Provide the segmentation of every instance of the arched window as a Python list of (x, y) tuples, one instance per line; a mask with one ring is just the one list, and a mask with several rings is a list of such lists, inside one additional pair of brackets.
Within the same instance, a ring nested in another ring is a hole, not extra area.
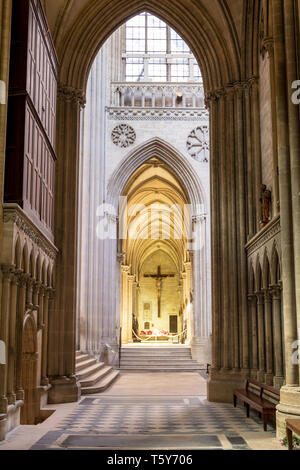
[(199, 67), (196, 60), (187, 44), (182, 40), (178, 34), (165, 23), (156, 17), (148, 13), (143, 13), (134, 17), (127, 22), (125, 27), (126, 35), (126, 47), (122, 57), (125, 62), (125, 69), (126, 81), (132, 82), (139, 81), (168, 82), (184, 82), (193, 81), (197, 82), (202, 81)]

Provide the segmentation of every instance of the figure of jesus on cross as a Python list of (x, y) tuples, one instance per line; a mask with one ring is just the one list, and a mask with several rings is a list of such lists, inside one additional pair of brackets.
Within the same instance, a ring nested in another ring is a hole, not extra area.
[(156, 283), (158, 300), (158, 318), (161, 318), (161, 299), (162, 283), (163, 279), (164, 279), (169, 277), (174, 279), (175, 275), (174, 273), (164, 274), (161, 273), (161, 266), (158, 266), (158, 269), (156, 274), (145, 274), (144, 277), (147, 278), (151, 278), (156, 279)]

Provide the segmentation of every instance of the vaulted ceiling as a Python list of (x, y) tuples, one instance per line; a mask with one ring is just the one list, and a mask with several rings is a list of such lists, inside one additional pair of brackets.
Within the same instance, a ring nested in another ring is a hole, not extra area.
[(146, 10), (159, 16), (175, 29), (190, 46), (195, 54), (203, 73), (207, 91), (223, 86), (229, 83), (242, 79), (245, 57), (245, 49), (252, 46), (251, 37), (253, 25), (257, 25), (258, 21), (260, 0), (163, 0), (104, 0), (42, 0), (61, 64), (61, 81), (66, 85), (84, 88), (89, 70), (98, 51), (104, 40), (129, 17)]
[(183, 264), (186, 259), (187, 254), (185, 249), (187, 240), (186, 235), (187, 227), (184, 226), (185, 205), (189, 204), (188, 200), (180, 184), (169, 171), (167, 166), (154, 157), (141, 166), (133, 175), (124, 189), (123, 196), (127, 196), (127, 210), (124, 214), (128, 221), (127, 226), (127, 233), (123, 243), (123, 250), (126, 254), (126, 264), (131, 265), (133, 274), (138, 274), (140, 267), (148, 257), (159, 250), (168, 255), (173, 261), (179, 271), (183, 269)]

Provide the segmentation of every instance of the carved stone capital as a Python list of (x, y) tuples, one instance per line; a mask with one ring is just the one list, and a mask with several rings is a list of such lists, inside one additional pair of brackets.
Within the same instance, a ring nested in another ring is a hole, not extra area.
[(3, 282), (10, 282), (12, 281), (14, 276), (14, 272), (15, 266), (11, 265), (7, 265), (3, 264), (4, 265), (1, 265), (2, 276), (3, 278)]
[(68, 102), (72, 102), (78, 104), (83, 108), (85, 107), (86, 103), (86, 97), (84, 91), (73, 87), (64, 85), (59, 83), (58, 88), (58, 98), (64, 101)]

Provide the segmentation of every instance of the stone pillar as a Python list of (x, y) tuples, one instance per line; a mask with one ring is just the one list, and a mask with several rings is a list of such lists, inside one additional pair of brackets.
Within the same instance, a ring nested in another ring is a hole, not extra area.
[(43, 322), (42, 345), (42, 354), (41, 377), (41, 385), (45, 386), (49, 385), (48, 373), (47, 369), (48, 363), (48, 336), (49, 314), (49, 301), (54, 299), (54, 292), (52, 288), (46, 288), (44, 291), (43, 314)]
[(238, 248), (237, 261), (238, 265), (237, 270), (239, 276), (238, 295), (238, 312), (241, 317), (241, 327), (240, 340), (242, 343), (240, 350), (240, 368), (245, 377), (249, 375), (250, 359), (248, 328), (248, 312), (247, 297), (248, 287), (247, 283), (248, 279), (247, 262), (245, 250), (245, 246), (247, 241), (247, 201), (245, 188), (246, 180), (244, 149), (245, 142), (244, 133), (244, 119), (243, 115), (244, 97), (244, 86), (240, 83), (234, 83), (235, 93), (235, 116), (234, 120), (235, 126), (235, 137), (236, 143), (235, 148), (237, 163), (237, 183), (236, 190), (237, 210), (236, 219), (238, 220), (237, 235), (237, 244)]
[(17, 331), (16, 345), (17, 343), (16, 360), (16, 400), (24, 400), (24, 391), (22, 383), (22, 344), (23, 324), (26, 311), (26, 297), (27, 283), (29, 276), (28, 274), (21, 274), (19, 280), (19, 289), (17, 307), (17, 320), (16, 322), (17, 326), (16, 333)]
[(133, 285), (135, 278), (136, 277), (131, 275), (129, 276), (128, 277), (128, 325), (128, 331), (127, 335), (129, 343), (130, 342), (132, 342), (133, 333), (132, 332), (132, 323), (133, 303)]
[(128, 342), (128, 276), (130, 271), (130, 267), (128, 266), (122, 265), (121, 268), (121, 273), (122, 277), (121, 281), (122, 285), (121, 288), (122, 290), (121, 309), (122, 325), (121, 323), (122, 331), (122, 344), (127, 344)]
[(293, 352), (292, 345), (297, 337), (297, 330), (294, 275), (293, 238), (293, 231), (291, 221), (293, 220), (292, 209), (292, 204), (291, 183), (290, 176), (291, 172), (289, 146), (289, 125), (287, 95), (286, 66), (285, 40), (284, 29), (284, 12), (286, 4), (291, 1), (283, 2), (280, 0), (273, 0), (272, 5), (274, 36), (274, 46), (276, 91), (278, 142), (279, 174), (281, 216), (281, 237), (282, 259), (283, 304), (284, 319), (286, 370), (286, 382), (287, 386), (298, 386), (299, 382), (297, 366), (292, 363), (291, 359)]
[[(300, 332), (300, 120), (299, 105), (295, 105), (289, 96), (288, 103), (288, 114), (289, 118), (288, 123), (289, 139), (291, 178), (292, 213), (293, 227), (294, 255), (295, 283), (295, 297), (296, 305), (297, 327), (298, 332)], [(284, 3), (284, 14), (285, 42), (287, 82), (289, 93), (291, 93), (292, 83), (299, 79), (299, 68), (300, 64), (299, 53), (299, 38), (300, 18), (297, 14), (296, 9), (296, 2), (292, 0), (286, 0)], [(300, 362), (298, 368), (298, 385), (300, 385)]]
[(272, 317), (272, 301), (270, 291), (269, 289), (266, 289), (264, 295), (264, 301), (265, 323), (265, 328), (266, 362), (266, 371), (265, 378), (264, 382), (268, 385), (273, 385), (273, 340)]
[(16, 400), (15, 385), (15, 376), (16, 354), (16, 333), (17, 311), (17, 304), (18, 282), (18, 274), (20, 274), (17, 270), (12, 278), (11, 289), (11, 293), (9, 327), (9, 337), (8, 360), (8, 384), (7, 389), (8, 405), (15, 404)]
[(9, 328), (10, 306), (11, 287), (12, 275), (12, 266), (2, 266), (2, 287), (1, 310), (0, 333), (0, 339), (4, 342), (6, 349), (6, 364), (0, 365), (0, 413), (6, 414), (8, 405), (7, 395), (7, 391), (8, 355)]
[(275, 374), (274, 381), (274, 387), (278, 389), (282, 387), (284, 383), (283, 362), (283, 353), (282, 336), (281, 313), (281, 290), (280, 286), (273, 286), (271, 291), (272, 295), (273, 311), (274, 339), (274, 370)]
[(220, 312), (221, 299), (220, 278), (220, 269), (218, 269), (219, 257), (220, 221), (219, 216), (220, 209), (219, 200), (220, 185), (219, 180), (219, 175), (220, 155), (217, 148), (219, 126), (218, 117), (218, 107), (216, 95), (212, 94), (207, 102), (210, 110), (210, 124), (211, 150), (211, 182), (211, 194), (213, 194), (211, 211), (212, 217), (211, 221), (212, 253), (211, 257), (212, 263), (212, 291), (214, 292), (212, 296), (212, 328), (213, 332), (212, 341), (212, 371), (218, 371), (221, 366), (220, 338), (221, 334), (219, 311)]
[(251, 353), (252, 351), (251, 377), (255, 379), (257, 378), (258, 370), (258, 344), (257, 311), (257, 296), (253, 294), (248, 296), (249, 302), (251, 321)]
[(253, 144), (251, 136), (252, 136), (252, 120), (251, 97), (251, 90), (247, 82), (245, 85), (245, 99), (246, 121), (246, 134), (247, 156), (247, 202), (248, 224), (248, 239), (251, 239), (255, 234), (255, 218), (253, 202), (257, 199), (254, 194), (253, 181), (254, 177), (253, 176), (254, 171), (253, 164)]
[(257, 376), (257, 380), (264, 383), (265, 377), (265, 328), (264, 315), (265, 317), (264, 310), (264, 294), (261, 292), (257, 292), (257, 306), (258, 328), (258, 348), (259, 368)]
[[(0, 42), (0, 79), (5, 85), (6, 91), (4, 99), (5, 103), (0, 103), (0, 123), (1, 121), (0, 130), (0, 200), (3, 201), (4, 197), (4, 177), (5, 169), (6, 147), (6, 125), (7, 121), (8, 93), (10, 58), (11, 28), (12, 0), (0, 0), (1, 21)], [(3, 207), (0, 203), (0, 242), (2, 247), (3, 227)], [(0, 437), (1, 435), (1, 422), (0, 424)]]
[[(206, 219), (205, 215), (193, 216), (194, 236), (194, 249), (192, 257), (193, 263), (193, 305), (192, 334), (191, 345), (193, 358), (204, 365), (211, 362), (210, 337), (210, 315), (208, 297), (209, 296), (208, 281), (207, 254)], [(187, 288), (186, 294), (190, 299), (191, 289), (190, 284), (192, 276), (190, 263), (185, 263), (186, 272)]]
[(281, 390), (280, 403), (277, 408), (277, 435), (282, 436), (285, 432), (285, 421), (287, 417), (299, 418), (300, 411), (299, 365), (292, 360), (294, 351), (293, 346), (298, 337), (297, 332), (300, 322), (300, 316), (298, 304), (300, 300), (299, 287), (299, 253), (299, 167), (299, 118), (298, 109), (293, 109), (291, 101), (291, 80), (294, 76), (296, 69), (296, 50), (295, 39), (299, 26), (296, 22), (294, 4), (293, 0), (272, 0), (272, 7), (274, 42), (274, 49), (276, 88), (277, 125), (278, 133), (278, 149), (281, 225), (282, 273), (283, 294), (282, 298), (283, 306), (283, 312), (285, 355), (285, 365), (286, 385)]
[(51, 312), (49, 324), (49, 359), (48, 366), (50, 382), (52, 386), (49, 392), (49, 403), (61, 403), (78, 401), (80, 394), (80, 386), (77, 382), (75, 371), (76, 332), (76, 312), (77, 236), (78, 212), (78, 187), (79, 143), (78, 139), (80, 124), (80, 111), (84, 103), (83, 92), (70, 87), (59, 85), (57, 112), (57, 151), (58, 159), (56, 168), (55, 227), (55, 242), (60, 254), (57, 259), (56, 270), (56, 294), (55, 303)]

